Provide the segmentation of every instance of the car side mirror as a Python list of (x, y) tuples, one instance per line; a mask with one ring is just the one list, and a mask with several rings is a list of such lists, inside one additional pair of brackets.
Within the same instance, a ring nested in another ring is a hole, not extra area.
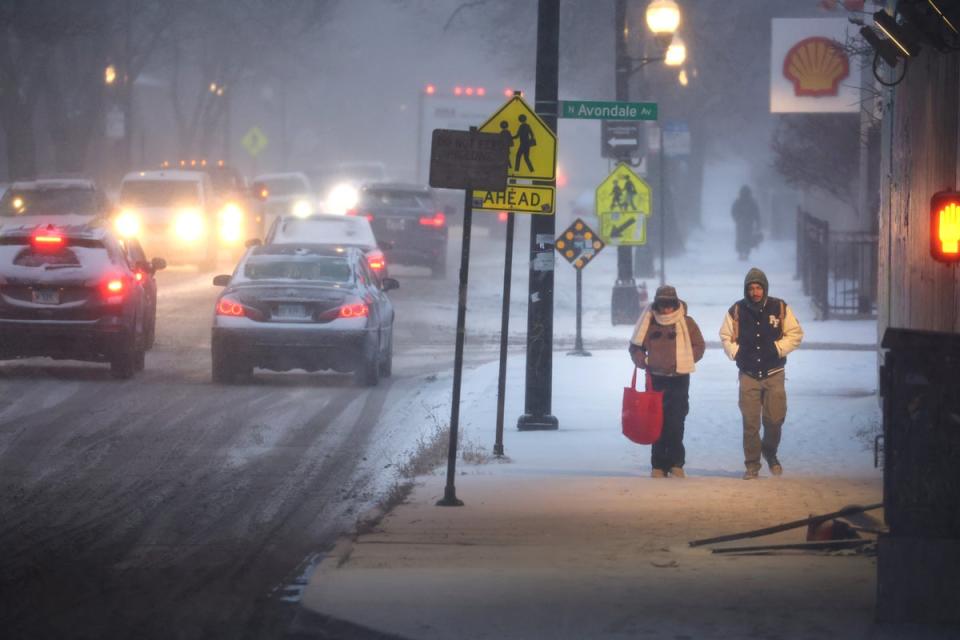
[(154, 257), (151, 261), (150, 265), (154, 272), (165, 269), (167, 267), (167, 263), (165, 259), (161, 257)]
[(389, 278), (383, 278), (381, 282), (381, 287), (383, 291), (389, 291), (397, 289), (400, 287), (399, 283), (396, 279), (387, 277)]
[(246, 247), (249, 248), (260, 246), (262, 245), (262, 241), (258, 238), (251, 238), (246, 241), (245, 244)]
[(231, 275), (222, 274), (216, 275), (213, 279), (213, 285), (216, 286), (224, 287), (229, 285), (231, 279)]

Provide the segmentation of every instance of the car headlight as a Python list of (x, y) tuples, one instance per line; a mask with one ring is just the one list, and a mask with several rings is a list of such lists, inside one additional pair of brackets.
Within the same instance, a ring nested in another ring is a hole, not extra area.
[(205, 232), (205, 220), (197, 209), (184, 209), (178, 213), (174, 223), (174, 228), (176, 236), (180, 239), (187, 242), (192, 242), (197, 240), (203, 236)]
[(130, 210), (122, 210), (119, 215), (115, 218), (114, 225), (117, 232), (123, 237), (127, 238), (138, 237), (141, 232), (142, 225), (140, 217), (137, 212)]
[(232, 202), (228, 202), (222, 209), (220, 213), (220, 218), (219, 231), (221, 240), (226, 243), (237, 243), (242, 240), (244, 231), (244, 213), (240, 206)]
[(305, 199), (298, 199), (292, 204), (291, 213), (296, 216), (303, 218), (310, 216), (313, 212), (313, 208), (310, 202)]
[(352, 184), (346, 183), (341, 183), (332, 188), (327, 197), (326, 204), (331, 213), (335, 213), (344, 214), (346, 211), (355, 207), (359, 201), (359, 192)]

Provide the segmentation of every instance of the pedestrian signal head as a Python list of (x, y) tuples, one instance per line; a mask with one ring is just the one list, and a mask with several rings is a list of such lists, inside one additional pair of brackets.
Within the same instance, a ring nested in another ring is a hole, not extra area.
[(942, 191), (937, 193), (931, 198), (930, 211), (930, 251), (933, 258), (939, 261), (951, 263), (960, 262), (960, 192), (954, 191)]

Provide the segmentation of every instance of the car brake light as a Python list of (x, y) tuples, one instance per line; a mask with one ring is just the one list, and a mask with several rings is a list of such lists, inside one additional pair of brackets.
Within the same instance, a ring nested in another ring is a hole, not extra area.
[(142, 282), (144, 278), (144, 275), (142, 271), (136, 271), (135, 274), (135, 278), (137, 282)]
[(442, 227), (445, 223), (445, 213), (437, 211), (433, 216), (420, 216), (419, 221), (420, 225), (435, 227)]
[(101, 283), (101, 291), (104, 298), (106, 298), (108, 303), (118, 303), (126, 293), (127, 283), (123, 277), (114, 275), (109, 277)]
[(367, 304), (363, 302), (348, 304), (339, 307), (338, 317), (343, 318), (350, 318), (367, 317), (369, 313), (369, 309)]
[(499, 211), (497, 215), (498, 221), (502, 222), (506, 222), (508, 219), (508, 213), (505, 211)]
[(65, 239), (61, 233), (53, 229), (52, 225), (48, 225), (45, 229), (38, 229), (31, 235), (31, 242), (34, 248), (38, 250), (49, 250), (57, 251), (65, 245)]
[(346, 211), (346, 215), (353, 216), (357, 217), (357, 216), (365, 218), (369, 222), (373, 222), (374, 216), (369, 212), (361, 214), (357, 209), (353, 208)]
[(107, 281), (106, 288), (108, 292), (115, 293), (122, 293), (124, 288), (123, 281), (118, 279), (116, 279)]
[(382, 272), (386, 265), (386, 261), (383, 253), (378, 250), (367, 253), (367, 259), (369, 267), (373, 270), (378, 273)]
[(217, 315), (240, 317), (245, 315), (243, 306), (239, 302), (227, 297), (225, 297), (218, 301), (216, 309)]

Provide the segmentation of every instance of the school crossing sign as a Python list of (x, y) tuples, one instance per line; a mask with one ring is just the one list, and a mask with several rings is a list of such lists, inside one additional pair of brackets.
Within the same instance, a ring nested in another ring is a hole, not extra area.
[(597, 188), (595, 192), (595, 212), (600, 222), (600, 236), (608, 244), (619, 246), (642, 245), (646, 244), (646, 222), (651, 213), (651, 191), (649, 185), (632, 171), (627, 165), (620, 163)]
[(508, 185), (504, 191), (473, 190), (473, 208), (478, 209), (552, 215), (555, 210), (555, 188), (557, 153), (557, 142), (555, 134), (537, 115), (520, 96), (515, 96), (509, 100), (480, 127), (481, 132), (498, 134), (508, 142)]

